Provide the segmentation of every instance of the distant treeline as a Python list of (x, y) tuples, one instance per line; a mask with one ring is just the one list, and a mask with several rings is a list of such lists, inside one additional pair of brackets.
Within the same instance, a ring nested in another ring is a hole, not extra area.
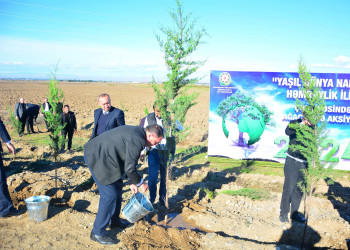
[[(31, 78), (0, 78), (0, 80), (20, 81), (24, 81), (28, 80), (33, 81), (48, 81), (51, 79), (47, 79)], [(58, 79), (59, 81), (72, 82), (112, 82), (110, 81), (94, 80), (87, 80), (71, 79)]]
[[(68, 82), (97, 82), (108, 83), (112, 82), (121, 83), (119, 82), (126, 83), (130, 83), (134, 84), (141, 83), (139, 84), (146, 83), (146, 84), (149, 83), (149, 84), (152, 82), (144, 82), (126, 81), (121, 81), (103, 80), (88, 80), (70, 79), (58, 79), (59, 81)], [(15, 81), (50, 81), (50, 79), (29, 78), (0, 78), (0, 80)], [(208, 83), (198, 83), (194, 85), (211, 85)]]

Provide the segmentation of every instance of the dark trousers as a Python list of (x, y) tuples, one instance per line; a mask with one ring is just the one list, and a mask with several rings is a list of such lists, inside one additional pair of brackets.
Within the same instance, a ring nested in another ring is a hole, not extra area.
[(165, 204), (166, 192), (166, 164), (162, 163), (162, 162), (158, 153), (158, 151), (154, 149), (150, 151), (148, 156), (148, 160), (149, 168), (148, 166), (149, 174), (148, 181), (150, 197), (150, 202), (154, 204), (157, 194), (157, 190), (158, 170), (160, 174), (159, 198), (159, 201), (164, 204)]
[(28, 117), (27, 120), (26, 124), (27, 132), (30, 133), (30, 132), (34, 133), (33, 123), (34, 119), (33, 117)]
[[(64, 138), (65, 141), (68, 134), (68, 145), (67, 149), (70, 150), (72, 145), (72, 140), (74, 132), (74, 129), (73, 129), (67, 128), (69, 129), (63, 129), (62, 131), (62, 135)], [(65, 147), (65, 142), (62, 147), (63, 150)]]
[[(92, 233), (99, 236), (104, 236), (108, 234), (106, 229), (109, 224), (117, 223), (118, 222), (121, 209), (122, 197), (122, 191), (123, 183), (121, 179), (109, 185), (104, 185), (99, 182), (94, 175), (90, 168), (89, 168), (92, 176), (96, 184), (97, 184), (100, 196), (98, 211), (96, 217), (92, 231)], [(84, 158), (88, 168), (89, 166), (84, 153)]]
[(304, 181), (304, 176), (302, 170), (307, 168), (307, 162), (301, 162), (297, 161), (292, 158), (287, 156), (284, 168), (285, 181), (284, 182), (280, 208), (280, 215), (286, 215), (290, 212), (291, 216), (295, 212), (297, 212), (299, 208), (303, 194), (301, 189), (297, 184)]
[(21, 124), (21, 129), (20, 134), (23, 133), (24, 133), (25, 126), (26, 124), (27, 116), (25, 115), (26, 116), (22, 116), (19, 120)]
[(47, 111), (43, 113), (44, 120), (46, 127), (47, 131), (49, 129), (49, 125), (47, 120), (46, 119), (46, 115), (45, 114)]
[(3, 164), (1, 153), (0, 154), (0, 217), (4, 216), (14, 209), (7, 185), (6, 176)]

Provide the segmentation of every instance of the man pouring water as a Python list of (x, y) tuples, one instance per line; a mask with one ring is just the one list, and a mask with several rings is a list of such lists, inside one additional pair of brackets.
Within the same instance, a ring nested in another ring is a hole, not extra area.
[(138, 192), (138, 186), (143, 193), (148, 189), (148, 185), (144, 181), (137, 171), (136, 168), (141, 151), (147, 146), (150, 147), (158, 144), (164, 136), (162, 128), (159, 125), (155, 124), (147, 127), (145, 129), (138, 126), (130, 126), (126, 125), (112, 129), (92, 139), (85, 145), (84, 156), (85, 161), (99, 190), (100, 196), (99, 207), (90, 237), (91, 240), (107, 245), (117, 244), (118, 242), (116, 238), (109, 236), (106, 229), (116, 227), (127, 227), (126, 223), (119, 218), (122, 200), (122, 188), (123, 184), (122, 177), (124, 172), (131, 181), (130, 189), (134, 195)]

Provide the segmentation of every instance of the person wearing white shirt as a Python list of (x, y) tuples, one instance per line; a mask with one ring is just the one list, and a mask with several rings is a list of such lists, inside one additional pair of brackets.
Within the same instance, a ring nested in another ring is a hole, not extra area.
[[(157, 146), (154, 146), (149, 149), (148, 159), (149, 181), (148, 179), (150, 198), (150, 202), (154, 203), (157, 196), (157, 189), (158, 171), (160, 174), (159, 199), (159, 203), (164, 206), (166, 197), (166, 170), (167, 164), (165, 159), (161, 159), (161, 155), (157, 153), (159, 149), (166, 149), (166, 138), (165, 135)], [(162, 127), (164, 133), (163, 121), (161, 117), (161, 113), (159, 105), (155, 102), (153, 106), (154, 112), (150, 113), (145, 117), (143, 127), (145, 128), (150, 125), (157, 124)]]
[(48, 112), (53, 112), (49, 110), (53, 108), (52, 107), (50, 103), (49, 104), (47, 97), (46, 99), (45, 97), (44, 102), (42, 105), (42, 114), (44, 117), (44, 119), (47, 130), (49, 129), (48, 123), (45, 118), (45, 113)]

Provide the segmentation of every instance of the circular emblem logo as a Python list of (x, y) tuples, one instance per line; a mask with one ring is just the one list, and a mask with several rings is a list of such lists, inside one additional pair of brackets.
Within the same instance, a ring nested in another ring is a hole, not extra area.
[(221, 86), (228, 86), (231, 82), (231, 77), (229, 73), (225, 72), (224, 72), (220, 74), (219, 77), (219, 81)]

